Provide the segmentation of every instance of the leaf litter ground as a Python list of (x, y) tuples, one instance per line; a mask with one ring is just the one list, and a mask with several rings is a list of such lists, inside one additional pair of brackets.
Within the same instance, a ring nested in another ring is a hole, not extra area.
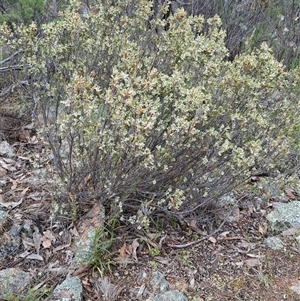
[[(269, 235), (265, 217), (270, 209), (255, 209), (241, 206), (234, 222), (224, 223), (217, 233), (211, 236), (205, 228), (193, 221), (172, 224), (166, 220), (162, 227), (150, 229), (150, 234), (132, 232), (130, 228), (122, 227), (117, 230), (106, 255), (99, 262), (110, 262), (106, 267), (87, 267), (76, 271), (84, 288), (84, 300), (144, 300), (151, 295), (150, 280), (153, 272), (158, 271), (164, 274), (166, 279), (172, 286), (185, 294), (189, 300), (273, 300), (300, 300), (300, 249), (292, 233), (283, 237), (285, 245), (282, 250), (273, 250), (265, 246), (264, 239)], [(38, 291), (42, 301), (69, 275), (69, 265), (72, 259), (71, 243), (75, 236), (76, 224), (85, 220), (73, 220), (64, 212), (63, 208), (68, 209), (69, 204), (57, 204), (60, 209), (54, 212), (54, 199), (51, 195), (51, 178), (46, 175), (52, 172), (49, 163), (49, 154), (41, 158), (39, 145), (35, 137), (30, 137), (27, 142), (16, 142), (11, 146), (15, 151), (15, 156), (8, 158), (4, 156), (0, 158), (1, 186), (0, 208), (8, 211), (9, 221), (2, 225), (0, 230), (0, 244), (4, 245), (8, 237), (7, 233), (13, 225), (22, 226), (23, 232), (19, 234), (21, 238), (12, 254), (7, 254), (1, 261), (0, 270), (15, 266), (30, 273), (32, 280), (31, 289)], [(202, 240), (198, 243), (184, 248), (174, 247), (192, 243), (196, 240)]]

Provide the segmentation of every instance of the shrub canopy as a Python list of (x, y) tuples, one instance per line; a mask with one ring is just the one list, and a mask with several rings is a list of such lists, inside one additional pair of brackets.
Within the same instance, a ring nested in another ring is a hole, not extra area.
[[(151, 18), (152, 13), (150, 1), (115, 1), (115, 6), (105, 1), (92, 8), (87, 17), (79, 16), (79, 3), (75, 2), (56, 20), (42, 27), (42, 37), (37, 35), (35, 24), (18, 27), (18, 39), (12, 39), (8, 26), (2, 26), (2, 37), (10, 46), (11, 52), (21, 48), (23, 52), (22, 61), (24, 75), (27, 79), (27, 90), (32, 102), (43, 133), (53, 153), (56, 171), (59, 175), (60, 190), (79, 203), (92, 199), (114, 204), (119, 213), (126, 207), (136, 211), (130, 217), (130, 221), (140, 226), (146, 226), (152, 213), (160, 211), (177, 216), (198, 212), (248, 179), (252, 173), (274, 170), (285, 162), (295, 138), (295, 132), (291, 131), (298, 123), (299, 102), (296, 98), (297, 87), (282, 65), (275, 60), (269, 48), (264, 44), (258, 49), (241, 54), (232, 62), (227, 60), (228, 52), (224, 44), (225, 32), (220, 29), (221, 21), (217, 15), (206, 21), (200, 16), (190, 17), (181, 9), (164, 21), (159, 15)], [(203, 32), (204, 23), (208, 29)]]

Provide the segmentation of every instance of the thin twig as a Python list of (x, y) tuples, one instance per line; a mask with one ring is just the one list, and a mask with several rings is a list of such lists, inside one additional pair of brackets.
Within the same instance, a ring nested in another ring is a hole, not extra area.
[(1, 65), (11, 60), (20, 53), (24, 52), (21, 50), (19, 50), (17, 51), (7, 58), (1, 61), (0, 60), (0, 65)]
[(189, 243), (177, 245), (167, 244), (169, 247), (176, 248), (185, 248), (190, 246), (195, 245), (201, 242), (214, 235), (218, 232), (219, 232), (222, 227), (226, 221), (226, 219), (224, 219), (220, 226), (211, 234), (207, 236), (201, 238), (195, 241), (193, 241)]

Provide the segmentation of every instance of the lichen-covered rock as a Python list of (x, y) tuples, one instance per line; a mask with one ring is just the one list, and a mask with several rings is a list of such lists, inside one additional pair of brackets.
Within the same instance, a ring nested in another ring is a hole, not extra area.
[(153, 291), (157, 291), (161, 292), (165, 291), (169, 288), (169, 284), (166, 280), (163, 274), (157, 271), (153, 273), (152, 278), (150, 282)]
[(269, 247), (274, 250), (279, 250), (283, 248), (283, 244), (280, 238), (278, 237), (269, 237), (265, 239), (264, 243)]
[(16, 295), (22, 291), (26, 286), (30, 284), (30, 274), (21, 270), (17, 268), (9, 268), (0, 271), (0, 299), (1, 299), (10, 294), (15, 295)]
[(79, 238), (77, 236), (72, 245), (72, 249), (74, 252), (74, 258), (71, 265), (71, 269), (77, 269), (84, 263), (90, 259), (92, 255), (91, 254), (93, 248), (94, 240), (97, 230), (98, 229), (102, 229), (105, 217), (104, 207), (99, 203), (95, 203), (92, 209), (83, 217), (78, 229)]
[(153, 298), (153, 301), (188, 301), (188, 299), (180, 292), (176, 290), (171, 290), (169, 291), (168, 291), (161, 293)]
[(270, 229), (276, 232), (283, 231), (287, 229), (292, 227), (295, 228), (299, 228), (300, 226), (300, 201), (293, 201), (289, 203), (275, 203), (275, 209), (270, 213), (266, 217), (270, 225)]
[(80, 280), (79, 277), (75, 276), (67, 279), (60, 284), (60, 285), (56, 287), (52, 295), (45, 300), (46, 301), (82, 301), (82, 294), (83, 288)]

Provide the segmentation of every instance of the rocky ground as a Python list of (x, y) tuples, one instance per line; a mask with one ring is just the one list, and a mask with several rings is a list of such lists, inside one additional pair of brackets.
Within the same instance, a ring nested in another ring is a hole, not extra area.
[(168, 221), (162, 217), (159, 224), (151, 228), (149, 233), (138, 233), (125, 226), (116, 227), (113, 234), (103, 223), (104, 209), (101, 204), (89, 204), (80, 218), (72, 218), (70, 211), (71, 206), (58, 201), (52, 193), (50, 156), (42, 152), (36, 137), (23, 129), (23, 141), (0, 141), (0, 300), (71, 300), (152, 300), (156, 301), (171, 300), (265, 300), (300, 300), (300, 203), (295, 189), (291, 186), (279, 187), (270, 181), (266, 184), (260, 179), (265, 192), (264, 199), (247, 191), (240, 195), (229, 195), (223, 202), (234, 205), (216, 215), (216, 222), (210, 229), (192, 219), (177, 223)]

